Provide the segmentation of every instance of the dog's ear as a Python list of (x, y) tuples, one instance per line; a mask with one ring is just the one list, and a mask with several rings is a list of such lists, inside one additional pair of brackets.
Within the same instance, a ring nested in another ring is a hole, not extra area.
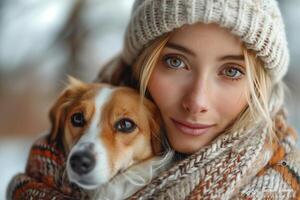
[(65, 111), (67, 107), (68, 103), (68, 97), (70, 92), (68, 90), (64, 90), (57, 100), (56, 101), (50, 110), (49, 115), (50, 120), (51, 122), (50, 141), (53, 142), (63, 131), (63, 127), (65, 116)]
[(54, 141), (55, 140), (63, 134), (66, 114), (67, 109), (70, 104), (85, 91), (87, 90), (87, 84), (84, 83), (74, 78), (69, 76), (69, 78), (68, 76), (69, 82), (67, 86), (62, 92), (59, 97), (51, 108), (49, 114), (51, 125), (50, 138), (49, 136), (50, 141)]
[(162, 151), (163, 153), (163, 148), (162, 144), (163, 144), (161, 133), (161, 122), (160, 120), (158, 121), (159, 116), (158, 118), (155, 118), (151, 119), (150, 123), (151, 133), (151, 143), (154, 155), (161, 155)]
[(149, 113), (149, 118), (148, 116), (151, 133), (151, 142), (152, 148), (154, 155), (161, 155), (162, 151), (163, 153), (163, 148), (162, 144), (163, 144), (161, 132), (162, 120), (159, 109), (156, 107), (154, 103), (147, 99), (144, 99), (144, 103), (150, 112)]

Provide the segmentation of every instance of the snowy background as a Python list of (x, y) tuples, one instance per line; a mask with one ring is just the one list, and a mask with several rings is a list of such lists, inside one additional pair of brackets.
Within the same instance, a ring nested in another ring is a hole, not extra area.
[[(66, 80), (66, 73), (85, 81), (91, 81), (96, 77), (101, 65), (121, 49), (124, 30), (129, 17), (133, 0), (53, 0), (49, 1), (31, 0), (0, 0), (0, 164), (0, 200), (5, 199), (5, 192), (8, 181), (15, 173), (23, 171), (29, 148), (34, 139), (49, 129), (48, 111), (54, 100), (63, 87)], [(279, 1), (286, 25), (288, 39), (291, 52), (291, 63), (289, 72), (285, 80), (291, 92), (287, 100), (289, 108), (289, 120), (300, 131), (300, 81), (299, 77), (300, 73), (300, 30), (298, 25), (300, 18), (300, 0)]]

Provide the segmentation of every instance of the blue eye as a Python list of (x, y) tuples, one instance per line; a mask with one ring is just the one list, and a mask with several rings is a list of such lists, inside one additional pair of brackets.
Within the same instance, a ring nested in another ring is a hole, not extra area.
[(186, 66), (184, 62), (183, 63), (182, 59), (179, 58), (174, 56), (169, 56), (165, 58), (164, 57), (164, 61), (168, 64), (167, 65), (170, 67), (174, 69), (184, 68)]
[(244, 74), (245, 73), (241, 70), (235, 67), (230, 66), (225, 68), (222, 71), (222, 75), (224, 75), (229, 78), (232, 79), (240, 79)]

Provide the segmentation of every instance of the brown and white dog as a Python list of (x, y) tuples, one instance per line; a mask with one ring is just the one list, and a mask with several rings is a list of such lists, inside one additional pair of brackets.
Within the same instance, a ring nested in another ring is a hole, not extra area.
[[(159, 116), (159, 112), (156, 107), (150, 100), (144, 99), (142, 104), (140, 96), (134, 89), (123, 87), (112, 87), (112, 85), (96, 83), (87, 84), (73, 78), (69, 78), (70, 82), (69, 86), (65, 89), (50, 111), (50, 118), (52, 123), (51, 140), (61, 137), (66, 153), (68, 156), (66, 167), (67, 174), (70, 181), (75, 183), (85, 189), (97, 189), (98, 194), (94, 196), (118, 199), (129, 195), (139, 188), (134, 187), (124, 192), (124, 185), (134, 181), (130, 174), (138, 175), (133, 171), (139, 171), (140, 175), (145, 178), (145, 182), (155, 174), (146, 175), (151, 167), (158, 163), (165, 166), (168, 162), (165, 158), (161, 159), (162, 148), (160, 132), (161, 119)], [(115, 175), (126, 170), (132, 166), (130, 173), (121, 173), (113, 184), (108, 186), (104, 187)], [(139, 163), (142, 163), (138, 169), (135, 165)], [(152, 162), (154, 157), (157, 162)], [(115, 191), (119, 191), (117, 197)]]

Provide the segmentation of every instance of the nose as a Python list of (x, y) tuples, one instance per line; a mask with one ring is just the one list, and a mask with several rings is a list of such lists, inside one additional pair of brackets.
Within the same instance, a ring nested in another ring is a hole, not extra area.
[(94, 156), (91, 152), (85, 151), (80, 151), (73, 154), (70, 159), (70, 165), (73, 171), (77, 173), (79, 175), (83, 175), (88, 173), (91, 171), (92, 171), (96, 164)]
[(205, 85), (204, 81), (198, 81), (198, 82), (192, 85), (190, 89), (186, 90), (186, 94), (183, 98), (182, 102), (182, 106), (184, 110), (192, 114), (201, 113), (205, 113), (208, 111), (209, 105), (209, 89), (207, 83)]
[(83, 175), (88, 173), (92, 171), (94, 168), (96, 164), (96, 160), (93, 152), (93, 148), (91, 148), (91, 145), (85, 145), (84, 148), (72, 154), (70, 158), (70, 165), (72, 170), (79, 175)]

